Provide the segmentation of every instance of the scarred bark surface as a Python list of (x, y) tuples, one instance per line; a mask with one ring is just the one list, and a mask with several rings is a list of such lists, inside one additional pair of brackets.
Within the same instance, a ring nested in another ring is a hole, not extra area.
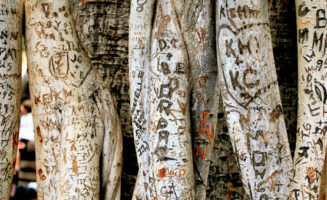
[[(127, 36), (128, 30), (127, 26), (129, 17), (126, 7), (129, 8), (128, 1), (107, 0), (103, 1), (84, 1), (74, 0), (78, 6), (72, 8), (77, 12), (76, 19), (79, 36), (82, 36), (82, 44), (87, 44), (88, 54), (92, 54), (92, 60), (93, 64), (97, 65), (99, 70), (102, 67), (106, 68), (104, 75), (109, 79), (113, 94), (123, 94), (117, 97), (118, 106), (121, 110), (120, 113), (126, 110), (126, 86), (128, 73), (123, 53), (127, 51), (124, 46)], [(287, 119), (288, 132), (291, 137), (290, 140), (295, 137), (294, 133), (296, 121), (296, 108), (292, 105), (296, 105), (296, 91), (294, 78), (296, 74), (294, 67), (296, 67), (296, 54), (293, 50), (294, 46), (295, 21), (293, 16), (293, 4), (291, 1), (279, 0), (270, 0), (269, 5), (272, 10), (271, 23), (273, 38), (276, 67), (281, 72), (278, 77), (281, 91), (283, 93), (283, 110)], [(210, 170), (208, 194), (208, 199), (224, 199), (233, 198), (240, 199), (243, 193), (239, 180), (237, 165), (234, 160), (234, 155), (231, 151), (231, 145), (228, 145), (227, 128), (223, 125), (219, 127), (214, 148), (214, 156), (212, 159)], [(130, 198), (132, 193), (130, 189), (134, 183), (133, 179), (137, 171), (134, 154), (128, 149), (124, 156), (124, 161), (125, 186), (128, 186), (123, 189), (123, 194), (126, 199)], [(131, 150), (133, 147), (130, 141), (131, 131), (131, 124), (124, 115), (120, 118), (126, 123), (123, 123), (124, 140)], [(224, 118), (221, 118), (219, 124), (223, 124)], [(224, 115), (220, 113), (221, 117)]]
[[(120, 181), (122, 160), (122, 138), (119, 120), (109, 90), (102, 82), (96, 70), (92, 68), (89, 59), (80, 46), (75, 30), (68, 0), (61, 1), (41, 0), (43, 1), (31, 0), (26, 2), (25, 8), (26, 18), (26, 41), (28, 57), (30, 86), (33, 105), (33, 116), (35, 132), (38, 193), (38, 199), (100, 199), (100, 179), (103, 178), (106, 199), (119, 199), (120, 193)], [(100, 157), (102, 153), (103, 167), (109, 170), (100, 175)]]
[(130, 93), (132, 118), (135, 146), (138, 159), (139, 172), (134, 189), (133, 199), (151, 199), (154, 195), (154, 185), (151, 183), (153, 179), (153, 173), (151, 173), (150, 162), (151, 164), (149, 133), (148, 125), (150, 120), (149, 118), (147, 98), (149, 90), (148, 85), (148, 77), (150, 65), (151, 47), (151, 36), (154, 6), (155, 1), (152, 0), (140, 3), (138, 0), (132, 0), (131, 5), (129, 43), (129, 63)]
[(206, 199), (215, 200), (233, 200), (231, 199), (247, 200), (249, 199), (244, 190), (241, 178), (239, 165), (228, 134), (228, 129), (226, 120), (225, 115), (223, 112), (223, 105), (220, 95), (219, 106), (218, 108), (219, 112), (217, 122), (217, 126), (214, 146), (213, 149), (213, 155), (210, 164)]
[[(199, 135), (194, 133), (195, 143), (195, 158), (198, 162), (199, 166), (195, 172), (203, 173), (202, 178), (199, 173), (197, 179), (199, 182), (199, 198), (205, 198), (205, 186), (207, 182), (207, 177), (209, 165), (209, 159), (211, 155), (214, 136), (215, 122), (215, 118), (217, 110), (214, 106), (217, 98), (214, 97), (216, 90), (212, 90), (216, 84), (217, 68), (216, 64), (213, 28), (209, 21), (213, 22), (212, 2), (189, 2), (185, 4), (179, 1), (170, 5), (175, 8), (177, 19), (183, 19), (176, 22), (180, 23), (184, 34), (181, 38), (181, 42), (185, 41), (187, 49), (185, 52), (187, 59), (190, 57), (191, 63), (190, 63), (192, 74), (195, 78), (192, 79), (193, 83), (193, 120), (194, 125), (192, 130)], [(147, 115), (142, 114), (140, 110), (147, 110), (143, 106), (147, 106), (146, 103), (137, 104), (138, 99), (146, 99), (147, 92), (143, 88), (145, 83), (143, 75), (147, 73), (149, 51), (150, 37), (149, 37), (152, 19), (150, 14), (153, 12), (153, 7), (149, 7), (153, 2), (146, 2), (146, 4), (141, 4), (137, 1), (133, 1), (131, 9), (130, 31), (130, 67), (131, 94), (132, 104), (132, 113), (134, 110), (133, 120), (135, 124), (134, 129), (137, 134), (134, 134), (139, 155), (143, 155), (139, 175), (151, 176), (148, 172), (144, 172), (145, 168), (149, 162), (146, 157), (148, 149), (147, 148), (146, 134), (140, 135), (140, 130), (141, 124), (136, 122), (146, 122)], [(144, 189), (140, 180), (144, 181), (144, 177), (138, 177), (138, 181), (134, 193), (134, 198), (139, 199), (144, 199), (144, 193), (140, 192)], [(165, 49), (169, 49), (167, 41), (161, 39), (159, 42), (159, 48)], [(195, 10), (196, 5), (201, 5), (201, 9)], [(147, 133), (147, 127), (143, 125), (144, 133)], [(192, 15), (192, 20), (189, 20), (188, 15)], [(171, 88), (166, 88), (169, 94)], [(165, 87), (159, 89), (164, 92)], [(200, 124), (199, 118), (204, 122)], [(161, 66), (165, 67), (166, 61)], [(141, 135), (144, 139), (140, 142)], [(209, 29), (209, 33), (204, 32)]]
[(233, 1), (227, 0), (225, 1), (217, 1), (216, 7), (217, 39), (219, 74), (222, 87), (222, 96), (230, 135), (234, 150), (237, 154), (239, 164), (241, 169), (243, 185), (250, 198), (259, 199), (270, 199), (275, 198), (286, 199), (289, 194), (289, 187), (292, 169), (292, 163), (279, 94), (277, 80), (272, 52), (266, 1)]
[(185, 3), (180, 3), (183, 1), (174, 1), (176, 4), (176, 11), (180, 10), (178, 16), (182, 28), (183, 38), (185, 42), (190, 65), (191, 77), (190, 81), (191, 85), (191, 98), (190, 102), (191, 110), (191, 128), (193, 144), (194, 171), (196, 190), (196, 195), (195, 199), (201, 200), (206, 198), (206, 192), (208, 181), (209, 168), (214, 142), (218, 111), (218, 95), (219, 89), (217, 83), (217, 66), (214, 23), (215, 22), (214, 7), (215, 1), (210, 1), (197, 0), (195, 1), (185, 1)]
[(154, 176), (155, 198), (160, 199), (194, 199), (194, 184), (192, 150), (191, 137), (190, 133), (189, 98), (190, 87), (189, 82), (189, 63), (186, 50), (176, 12), (175, 6), (171, 0), (158, 0), (151, 39), (151, 63), (149, 71), (149, 87), (150, 89), (148, 97), (149, 109), (149, 134), (151, 162), (151, 168)]
[(129, 24), (130, 0), (70, 0), (76, 30), (82, 46), (87, 53), (92, 63), (92, 66), (97, 69), (104, 82), (109, 86), (112, 95), (119, 115), (121, 119), (122, 131), (125, 138), (129, 140), (132, 136), (131, 118), (129, 102), (128, 60), (128, 44)]
[(10, 198), (12, 181), (14, 175), (17, 149), (20, 113), (21, 81), (21, 48), (22, 42), (21, 38), (22, 30), (23, 1), (17, 0), (5, 0), (0, 2), (0, 53), (0, 122), (0, 199), (6, 200)]
[[(297, 95), (297, 63), (296, 32), (295, 2), (286, 0), (269, 0), (268, 5), (270, 26), (272, 38), (274, 57), (283, 107), (283, 112), (285, 116), (285, 121), (289, 138), (290, 146), (292, 152), (294, 151), (296, 138)], [(208, 180), (207, 199), (218, 200), (243, 199), (249, 199), (243, 194), (245, 194), (241, 180), (240, 171), (235, 154), (232, 149), (232, 145), (228, 136), (228, 129), (225, 120), (225, 116), (221, 107), (219, 110), (217, 129), (214, 147), (212, 160), (210, 166), (210, 171)]]
[[(195, 194), (193, 188), (194, 184), (189, 117), (189, 97), (189, 68), (188, 57), (181, 31), (180, 22), (178, 16), (178, 9), (173, 1), (162, 0), (157, 2), (156, 8), (152, 8), (155, 1), (132, 1), (131, 11), (130, 30), (131, 34), (130, 41), (130, 65), (131, 97), (136, 149), (137, 149), (140, 168), (133, 199), (145, 199), (147, 195), (152, 199), (193, 199)], [(152, 12), (156, 13), (152, 28)]]
[(87, 53), (92, 63), (92, 66), (97, 69), (103, 80), (109, 88), (115, 103), (121, 121), (122, 133), (124, 137), (123, 142), (124, 146), (122, 184), (122, 198), (130, 199), (131, 198), (137, 171), (137, 165), (133, 138), (131, 117), (129, 99), (128, 57), (128, 45), (130, 0), (90, 0), (86, 1), (76, 0), (70, 0), (75, 24), (75, 27), (82, 46)]
[(325, 135), (327, 130), (326, 112), (327, 96), (326, 84), (327, 74), (326, 38), (326, 17), (325, 13), (326, 5), (326, 1), (307, 1), (297, 0), (296, 3), (298, 39), (298, 95), (299, 99), (298, 106), (298, 119), (297, 123), (298, 129), (296, 147), (294, 157), (294, 167), (295, 171), (291, 189), (291, 195), (292, 199), (319, 199), (320, 184), (324, 163), (326, 147), (326, 139)]

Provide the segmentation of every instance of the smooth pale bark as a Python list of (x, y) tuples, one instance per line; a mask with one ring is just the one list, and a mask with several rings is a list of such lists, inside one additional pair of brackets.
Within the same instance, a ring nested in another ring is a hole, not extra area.
[[(194, 199), (193, 182), (193, 175), (190, 130), (188, 107), (189, 96), (188, 73), (189, 73), (187, 52), (184, 43), (174, 5), (171, 1), (164, 0), (162, 1), (157, 1), (156, 16), (153, 28), (152, 25), (153, 1), (132, 1), (130, 23), (130, 70), (131, 92), (131, 108), (133, 117), (133, 121), (136, 149), (138, 153), (138, 157), (140, 169), (133, 197), (135, 199), (143, 199), (147, 198), (156, 199)], [(148, 186), (142, 182), (149, 183)], [(146, 167), (150, 167), (148, 172)], [(150, 36), (152, 30), (152, 36)]]
[(296, 146), (294, 157), (294, 178), (292, 182), (291, 193), (292, 199), (319, 199), (320, 185), (325, 156), (326, 144), (326, 140), (325, 136), (327, 129), (326, 112), (327, 114), (326, 103), (327, 96), (326, 85), (327, 74), (326, 37), (326, 21), (325, 17), (326, 1), (319, 0), (311, 1), (304, 1), (296, 0), (298, 40), (298, 95), (299, 99), (298, 106), (298, 118), (297, 122), (298, 130)]
[(144, 176), (149, 176), (146, 174), (143, 175), (139, 169), (136, 179), (132, 196), (132, 200), (136, 200), (149, 199), (147, 196), (149, 192), (149, 191), (145, 190), (148, 188), (146, 187), (149, 187), (147, 183), (145, 185), (141, 185), (144, 183)]
[[(104, 109), (100, 112), (100, 116), (103, 121), (104, 135), (104, 140), (99, 142), (103, 142), (103, 147), (101, 160), (102, 162), (100, 163), (101, 167), (100, 174), (101, 178), (100, 183), (101, 181), (100, 199), (107, 200), (120, 200), (121, 196), (121, 179), (123, 159), (123, 138), (121, 128), (120, 120), (118, 114), (114, 105), (115, 105), (110, 93), (107, 85), (103, 83), (103, 90), (102, 94), (98, 98), (96, 103), (97, 103), (99, 109)], [(95, 79), (91, 81), (95, 82), (99, 80)], [(100, 76), (95, 76), (98, 78)]]
[(186, 50), (176, 12), (174, 5), (171, 0), (158, 0), (151, 39), (151, 63), (149, 71), (149, 93), (148, 97), (149, 109), (149, 137), (151, 161), (151, 172), (154, 176), (153, 184), (155, 185), (155, 199), (186, 199), (194, 199), (194, 183), (193, 168), (192, 149), (190, 130), (189, 101), (190, 86), (189, 81), (189, 63)]
[[(128, 87), (128, 69), (127, 71), (128, 65), (128, 38), (127, 33), (128, 33), (129, 0), (122, 0), (118, 1), (114, 0), (104, 0), (100, 1), (94, 0), (83, 1), (77, 0), (70, 0), (76, 31), (83, 47), (86, 51), (92, 63), (93, 68), (96, 68), (107, 86), (109, 87), (117, 109), (121, 121), (123, 136), (132, 136), (132, 131), (129, 108)], [(125, 169), (129, 169), (130, 165), (137, 165), (128, 161), (135, 155), (131, 154), (122, 159), (126, 160), (124, 167)], [(101, 200), (105, 192), (104, 187), (107, 183), (103, 180), (103, 186), (101, 192)], [(128, 186), (133, 184), (129, 182), (127, 187), (125, 184), (125, 190), (129, 190)], [(107, 168), (102, 170), (102, 175), (109, 169)], [(129, 140), (133, 140), (133, 138), (125, 138), (125, 142)], [(128, 151), (133, 148), (132, 146), (124, 150)]]
[(17, 0), (5, 0), (0, 2), (0, 49), (1, 47), (0, 59), (0, 132), (0, 199), (6, 200), (10, 198), (12, 184), (12, 180), (14, 175), (18, 140), (20, 112), (21, 84), (21, 50), (22, 42), (21, 38), (22, 30), (23, 1)]
[(152, 199), (155, 194), (154, 192), (153, 175), (150, 170), (151, 159), (149, 141), (149, 118), (147, 98), (149, 89), (148, 88), (148, 78), (150, 65), (151, 47), (151, 33), (155, 0), (151, 0), (142, 2), (138, 0), (132, 0), (131, 5), (130, 18), (129, 47), (129, 68), (130, 90), (130, 100), (132, 120), (134, 140), (138, 160), (139, 172), (133, 194), (133, 199)]
[(179, 1), (173, 1), (177, 4), (180, 3), (183, 5), (175, 6), (181, 10), (179, 16), (182, 29), (190, 63), (192, 92), (191, 93), (191, 128), (193, 145), (194, 172), (196, 188), (196, 195), (195, 199), (202, 200), (206, 199), (206, 193), (210, 162), (212, 155), (218, 111), (218, 95), (219, 89), (216, 85), (217, 81), (217, 66), (214, 23), (215, 19), (214, 12), (214, 7), (215, 1), (209, 0), (207, 1), (199, 0), (187, 1), (183, 4)]
[(267, 2), (258, 0), (248, 1), (240, 1), (224, 0), (222, 1), (217, 1), (216, 7), (217, 39), (217, 43), (219, 74), (222, 90), (223, 103), (230, 135), (234, 150), (237, 154), (242, 176), (243, 184), (247, 193), (253, 199), (287, 199), (289, 194), (289, 188), (292, 171), (292, 163), (287, 136), (279, 93), (277, 80), (273, 57), (267, 10)]
[[(109, 90), (102, 82), (95, 69), (93, 69), (87, 55), (82, 51), (75, 31), (68, 0), (58, 1), (51, 0), (45, 1), (30, 0), (25, 3), (26, 23), (26, 39), (31, 96), (33, 104), (33, 115), (35, 131), (38, 195), (38, 199), (100, 199), (100, 181), (102, 177), (107, 192), (106, 199), (119, 199), (122, 158), (122, 139), (119, 120)], [(100, 175), (100, 158), (101, 154), (103, 158), (102, 167), (107, 170)]]

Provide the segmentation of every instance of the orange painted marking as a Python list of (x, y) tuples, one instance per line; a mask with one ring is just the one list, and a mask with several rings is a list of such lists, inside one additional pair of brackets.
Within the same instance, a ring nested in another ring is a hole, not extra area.
[(308, 166), (307, 171), (306, 173), (309, 179), (310, 183), (316, 178), (316, 171), (314, 167), (309, 167)]
[(202, 44), (200, 43), (204, 42), (205, 38), (205, 31), (201, 26), (200, 30), (195, 30), (196, 33), (199, 39), (199, 44)]
[(79, 173), (78, 172), (77, 160), (76, 162), (75, 158), (72, 162), (72, 169), (75, 174)]
[(200, 88), (204, 88), (206, 83), (207, 79), (209, 79), (209, 77), (207, 74), (206, 76), (202, 76), (198, 78), (199, 80), (198, 81)]
[(204, 102), (202, 103), (206, 106), (208, 104), (209, 100), (209, 98), (207, 99), (205, 99), (203, 95), (199, 94), (197, 96), (197, 102), (199, 103)]
[(200, 146), (198, 144), (197, 148), (196, 157), (198, 162), (199, 158), (199, 152), (200, 154), (202, 159), (205, 159), (207, 155), (208, 149), (207, 145), (206, 147), (206, 150), (204, 154)]
[(177, 109), (170, 109), (170, 112), (169, 113), (175, 118), (177, 117), (173, 114), (175, 113), (180, 113), (184, 115), (186, 114), (186, 112), (187, 104), (185, 103), (180, 102), (177, 98), (178, 107), (179, 105), (179, 110)]
[(210, 112), (209, 111), (205, 111), (201, 112), (200, 110), (200, 114), (203, 114), (203, 118), (202, 120), (199, 116), (198, 119), (201, 123), (201, 127), (204, 127), (205, 125), (206, 120), (207, 116)]
[(164, 178), (166, 175), (166, 170), (167, 169), (163, 168), (159, 170), (159, 176), (160, 178)]
[(211, 138), (209, 126), (205, 126), (207, 127), (203, 129), (200, 127), (198, 129), (198, 140), (202, 139), (201, 138), (202, 133), (203, 134), (207, 134), (207, 139), (209, 140), (209, 144), (210, 143)]
[(311, 24), (312, 18), (309, 18), (306, 20), (301, 19), (299, 24), (301, 25), (299, 26), (306, 25), (310, 25), (308, 24), (314, 25), (312, 22)]
[(38, 171), (38, 173), (40, 177), (41, 180), (45, 180), (46, 178), (47, 177), (43, 174), (43, 170), (40, 168)]
[(40, 128), (39, 126), (36, 127), (37, 133), (37, 135), (39, 136), (39, 140), (42, 144), (43, 140), (43, 139)]
[(179, 178), (180, 178), (186, 174), (186, 173), (185, 169), (180, 169), (179, 172)]
[[(202, 126), (198, 128), (198, 140), (202, 139), (201, 138), (202, 133), (203, 134), (207, 134), (207, 138), (209, 141), (209, 143), (211, 143), (211, 139), (210, 128), (209, 126), (205, 126), (206, 121), (207, 117), (207, 115), (211, 112), (207, 111), (203, 111), (205, 112), (200, 112), (200, 114), (203, 114), (203, 118), (202, 120), (200, 116), (198, 119), (200, 121), (201, 125)], [(213, 131), (213, 123), (211, 119), (211, 123), (212, 129)]]

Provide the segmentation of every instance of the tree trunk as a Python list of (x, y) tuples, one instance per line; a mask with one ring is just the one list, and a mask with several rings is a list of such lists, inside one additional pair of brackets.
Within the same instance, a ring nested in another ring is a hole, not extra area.
[(123, 157), (122, 192), (122, 199), (131, 199), (135, 180), (137, 166), (132, 129), (129, 99), (128, 59), (128, 46), (129, 20), (130, 0), (90, 0), (86, 1), (76, 0), (70, 0), (76, 29), (82, 45), (91, 60), (93, 68), (96, 68), (104, 81), (109, 88), (115, 103), (121, 122), (123, 137), (124, 153)]
[(155, 1), (151, 0), (146, 2), (141, 2), (137, 0), (132, 0), (131, 5), (130, 19), (129, 48), (129, 65), (130, 91), (131, 109), (135, 146), (138, 159), (139, 172), (133, 194), (133, 199), (152, 199), (155, 195), (155, 188), (152, 183), (153, 177), (150, 166), (151, 161), (148, 123), (150, 123), (148, 108), (147, 98), (149, 90), (148, 85), (148, 77), (150, 64), (151, 50), (151, 34), (153, 17), (154, 5)]
[[(270, 0), (268, 3), (270, 24), (276, 70), (278, 77), (278, 81), (285, 119), (290, 144), (291, 152), (293, 152), (295, 147), (296, 135), (297, 98), (297, 50), (296, 27), (295, 2), (286, 0)], [(223, 200), (240, 199), (249, 199), (245, 194), (241, 180), (240, 171), (235, 154), (232, 149), (232, 145), (228, 136), (228, 130), (224, 113), (222, 107), (219, 107), (218, 121), (214, 147), (212, 160), (210, 166), (210, 171), (208, 180), (207, 199)]]
[(220, 95), (219, 106), (218, 108), (219, 112), (217, 122), (217, 126), (214, 146), (212, 159), (210, 163), (210, 171), (208, 179), (207, 199), (218, 200), (230, 200), (234, 199), (243, 200), (249, 200), (250, 198), (246, 194), (242, 183), (240, 169), (239, 165), (238, 165), (236, 153), (233, 151), (233, 147), (231, 143), (231, 140), (228, 134), (228, 129), (225, 115), (223, 112), (223, 103), (221, 100), (221, 93)]
[[(152, 199), (194, 199), (194, 193), (193, 189), (194, 185), (193, 168), (190, 131), (189, 112), (189, 68), (188, 57), (178, 19), (176, 8), (173, 2), (169, 0), (158, 0), (155, 10), (156, 16), (152, 27), (150, 23), (151, 17), (144, 14), (151, 14), (151, 8), (154, 1), (146, 2), (135, 1), (132, 5), (132, 15), (130, 16), (140, 20), (139, 23), (131, 21), (131, 29), (132, 35), (130, 44), (131, 58), (131, 63), (130, 67), (132, 70), (145, 68), (145, 87), (149, 89), (144, 91), (147, 106), (143, 107), (145, 113), (144, 116), (149, 118), (145, 127), (148, 131), (149, 151), (151, 159), (147, 164), (150, 168), (148, 175), (138, 178), (139, 182), (150, 176), (149, 185)], [(131, 71), (133, 89), (139, 81), (134, 79), (138, 74)], [(151, 54), (147, 53), (148, 45), (151, 45)], [(141, 60), (135, 60), (136, 55), (140, 56)], [(140, 163), (145, 163), (139, 155)], [(151, 38), (148, 37), (151, 29), (152, 28)], [(136, 187), (135, 196), (139, 193)], [(139, 135), (136, 139), (136, 145), (139, 139)], [(140, 175), (145, 170), (141, 168)], [(143, 185), (138, 182), (137, 185)]]
[(230, 135), (234, 149), (237, 153), (242, 175), (242, 180), (246, 191), (250, 198), (257, 199), (271, 199), (276, 198), (283, 199), (287, 199), (289, 192), (289, 187), (292, 169), (292, 163), (279, 94), (277, 79), (274, 65), (268, 20), (267, 5), (266, 1), (237, 1), (226, 0), (222, 1), (217, 1), (217, 10), (216, 14), (217, 30), (217, 42), (219, 73), (221, 84), (223, 101)]
[(201, 200), (206, 199), (206, 190), (208, 182), (209, 167), (213, 149), (218, 111), (218, 93), (219, 89), (217, 84), (217, 66), (214, 23), (215, 24), (214, 6), (215, 2), (211, 0), (207, 1), (199, 0), (194, 1), (185, 1), (185, 4), (180, 1), (173, 1), (181, 3), (181, 6), (175, 6), (181, 8), (178, 17), (181, 21), (182, 32), (187, 49), (191, 72), (191, 99), (190, 103), (191, 107), (191, 127), (193, 146), (194, 170), (196, 189), (196, 199)]
[(23, 1), (17, 0), (4, 0), (0, 6), (0, 22), (1, 24), (0, 29), (1, 51), (0, 56), (1, 60), (0, 69), (0, 95), (1, 99), (0, 108), (0, 128), (1, 132), (0, 137), (0, 199), (8, 200), (10, 197), (13, 177), (14, 175), (17, 149), (20, 113), (21, 83), (21, 66), (22, 28), (23, 6)]
[(320, 191), (319, 196), (319, 200), (326, 200), (327, 198), (327, 158), (326, 160), (327, 154), (325, 154), (324, 166), (323, 168), (321, 180)]
[(190, 89), (189, 80), (189, 64), (188, 57), (174, 4), (169, 0), (157, 0), (156, 15), (152, 32), (151, 45), (151, 63), (149, 77), (149, 85), (150, 89), (148, 98), (149, 106), (149, 117), (151, 120), (149, 126), (150, 151), (152, 158), (151, 166), (154, 177), (154, 181), (157, 199), (194, 199), (194, 193), (193, 189), (194, 185), (193, 166), (191, 137), (190, 133), (189, 96)]
[(102, 176), (107, 192), (106, 199), (119, 199), (119, 193), (122, 158), (122, 140), (119, 119), (114, 107), (112, 98), (108, 89), (102, 82), (95, 69), (93, 69), (87, 55), (81, 49), (75, 30), (68, 0), (62, 1), (45, 1), (30, 0), (25, 3), (26, 23), (26, 39), (31, 95), (33, 106), (33, 114), (35, 133), (38, 192), (38, 199), (100, 199), (100, 157), (103, 151), (103, 166), (110, 171), (105, 171)]
[(327, 64), (325, 31), (326, 27), (325, 14), (326, 2), (317, 0), (315, 1), (304, 1), (296, 0), (298, 40), (298, 80), (299, 84), (298, 89), (298, 129), (297, 140), (294, 158), (294, 167), (295, 171), (291, 194), (293, 199), (319, 199), (320, 183), (324, 164), (326, 144), (325, 134), (327, 130), (326, 112), (327, 97), (326, 84), (327, 72), (326, 68)]

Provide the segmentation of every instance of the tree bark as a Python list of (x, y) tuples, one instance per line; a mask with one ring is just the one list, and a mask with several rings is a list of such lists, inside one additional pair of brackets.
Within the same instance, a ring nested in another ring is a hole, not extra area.
[(85, 1), (77, 0), (70, 0), (72, 8), (76, 31), (81, 42), (82, 46), (87, 53), (92, 62), (92, 66), (97, 69), (103, 80), (109, 87), (114, 100), (117, 107), (118, 113), (121, 119), (122, 129), (125, 138), (132, 138), (132, 131), (129, 100), (128, 61), (128, 43), (129, 25), (128, 27), (130, 4), (130, 0), (89, 0)]
[[(149, 174), (154, 177), (149, 183), (151, 189), (154, 188), (152, 199), (194, 199), (194, 185), (193, 168), (190, 131), (189, 112), (189, 68), (188, 57), (183, 38), (175, 7), (172, 1), (166, 0), (158, 0), (155, 11), (156, 15), (153, 26), (151, 36), (151, 40), (145, 37), (145, 41), (151, 41), (151, 53), (149, 70), (146, 76), (148, 83), (148, 94), (146, 98), (148, 106), (145, 109), (150, 117), (147, 126), (149, 133), (149, 150), (151, 158), (149, 165), (150, 169)], [(150, 4), (141, 3), (137, 0), (136, 9), (140, 11)], [(143, 40), (138, 44), (142, 46)], [(148, 44), (144, 43), (145, 49)]]
[(151, 49), (151, 36), (154, 6), (155, 0), (141, 2), (138, 0), (132, 0), (131, 5), (130, 19), (129, 48), (129, 68), (131, 109), (134, 140), (138, 159), (139, 172), (136, 181), (136, 185), (135, 185), (132, 199), (151, 199), (155, 196), (153, 180), (153, 174), (150, 167), (151, 159), (150, 151), (149, 130), (148, 124), (150, 123), (148, 108), (147, 98), (149, 90), (148, 85), (148, 77), (150, 65)]
[(0, 199), (6, 200), (10, 198), (12, 184), (15, 168), (19, 129), (20, 113), (21, 83), (21, 72), (22, 28), (23, 6), (23, 1), (17, 0), (6, 0), (1, 2), (0, 7), (0, 39), (1, 43), (0, 48), (1, 48), (0, 59), (1, 59), (0, 66), (0, 96), (1, 100), (0, 105), (0, 128), (1, 132), (0, 137)]
[(87, 53), (92, 63), (93, 68), (97, 69), (103, 80), (110, 89), (116, 107), (120, 118), (123, 136), (124, 155), (123, 156), (122, 193), (122, 199), (129, 199), (131, 198), (135, 180), (137, 166), (132, 129), (129, 99), (128, 59), (128, 46), (129, 20), (130, 0), (90, 0), (86, 1), (76, 0), (70, 0), (76, 29), (79, 38), (84, 49)]
[(102, 154), (103, 166), (105, 170), (102, 174), (104, 185), (107, 193), (103, 196), (107, 199), (119, 199), (120, 194), (120, 181), (122, 161), (122, 139), (119, 120), (109, 90), (103, 83), (96, 70), (92, 68), (91, 64), (85, 52), (82, 50), (75, 31), (68, 0), (61, 1), (32, 0), (25, 2), (26, 24), (26, 39), (31, 95), (33, 106), (33, 116), (36, 138), (36, 152), (38, 195), (38, 199), (100, 199), (100, 158)]
[[(286, 0), (270, 0), (268, 3), (268, 8), (270, 25), (273, 47), (274, 57), (278, 79), (278, 81), (285, 119), (289, 140), (291, 152), (294, 152), (295, 147), (296, 135), (297, 101), (297, 51), (295, 2)], [(212, 160), (210, 165), (210, 169), (207, 192), (207, 199), (223, 200), (240, 199), (248, 199), (245, 194), (241, 180), (240, 171), (235, 154), (232, 149), (232, 145), (228, 136), (228, 129), (222, 107), (219, 107), (218, 121)]]
[(208, 181), (209, 168), (214, 142), (218, 112), (219, 88), (217, 84), (217, 61), (215, 47), (215, 32), (214, 28), (215, 20), (214, 10), (215, 1), (210, 1), (197, 0), (195, 1), (186, 1), (183, 3), (180, 1), (174, 1), (177, 5), (177, 11), (181, 10), (177, 17), (180, 21), (190, 64), (191, 78), (191, 98), (190, 102), (191, 110), (191, 128), (193, 144), (194, 173), (195, 177), (196, 193), (195, 199), (201, 200), (206, 199), (206, 192)]
[(226, 115), (229, 131), (233, 146), (234, 151), (237, 153), (242, 175), (242, 179), (245, 190), (250, 197), (254, 199), (271, 199), (276, 198), (283, 199), (287, 199), (289, 192), (289, 187), (292, 169), (292, 163), (279, 93), (277, 79), (274, 65), (268, 20), (267, 5), (266, 1), (236, 1), (225, 0), (223, 1), (217, 1), (216, 8), (218, 62), (224, 108)]
[[(152, 21), (153, 5), (155, 1), (132, 1), (130, 27), (130, 71), (132, 108), (135, 136), (135, 142), (138, 153), (140, 168), (133, 199), (145, 199), (147, 195), (152, 199), (193, 199), (194, 195), (193, 186), (194, 186), (191, 147), (190, 126), (188, 109), (189, 81), (189, 77), (188, 57), (177, 14), (174, 3), (167, 0), (157, 1), (156, 16), (152, 27)], [(148, 182), (150, 186), (146, 187), (142, 196), (142, 181)], [(140, 135), (143, 128), (145, 133)], [(139, 101), (143, 98), (145, 102)], [(151, 168), (147, 171), (147, 166)], [(135, 123), (141, 123), (139, 126)]]
[(317, 0), (315, 1), (304, 1), (296, 0), (298, 40), (298, 80), (299, 84), (298, 89), (298, 129), (297, 139), (294, 160), (294, 167), (295, 171), (294, 178), (292, 182), (291, 193), (292, 199), (319, 199), (320, 185), (325, 156), (326, 144), (325, 136), (327, 129), (325, 116), (326, 112), (327, 97), (326, 84), (327, 72), (326, 68), (327, 64), (327, 57), (325, 53), (325, 30), (326, 26), (325, 15), (326, 2)]
[(208, 185), (206, 198), (211, 200), (230, 200), (234, 199), (243, 200), (249, 200), (250, 198), (246, 194), (242, 183), (240, 166), (239, 166), (236, 154), (233, 150), (233, 147), (231, 143), (231, 139), (228, 134), (228, 129), (225, 115), (223, 112), (223, 103), (220, 96), (219, 105), (218, 110), (219, 110), (217, 122), (217, 126), (214, 146), (212, 159), (210, 163), (210, 171), (208, 179)]
[(326, 158), (327, 154), (325, 154), (324, 166), (323, 168), (321, 180), (320, 191), (319, 196), (319, 200), (326, 200), (327, 198), (327, 160)]

